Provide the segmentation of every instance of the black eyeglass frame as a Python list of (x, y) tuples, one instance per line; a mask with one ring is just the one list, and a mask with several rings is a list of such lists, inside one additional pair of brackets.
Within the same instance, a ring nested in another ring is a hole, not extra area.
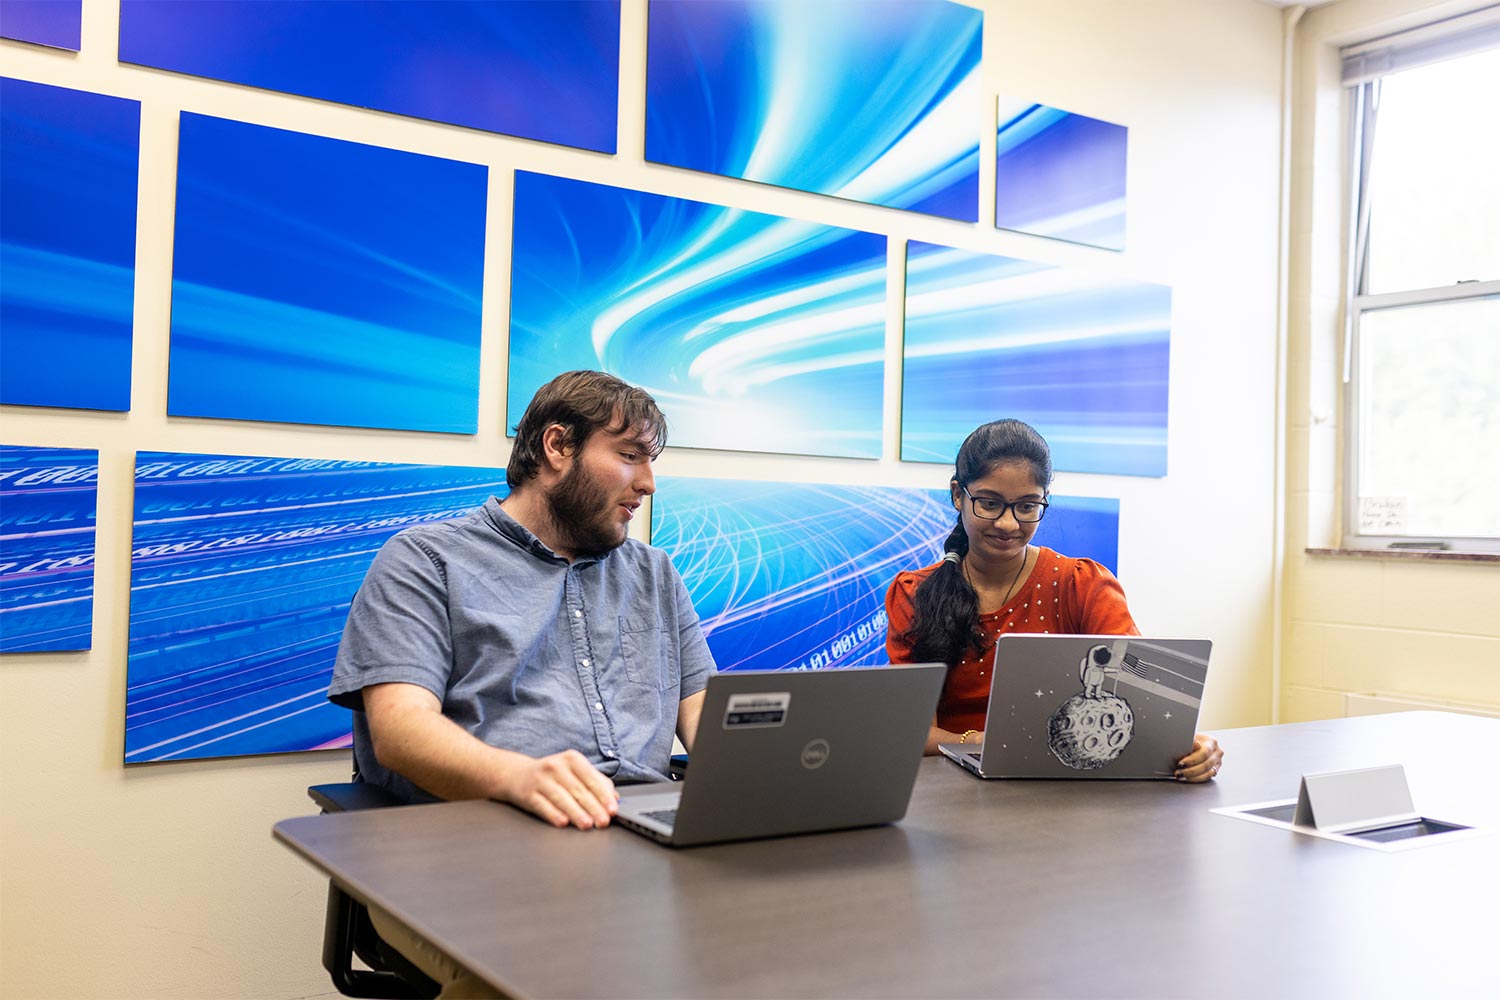
[[(986, 502), (1000, 504), (999, 510), (992, 516), (981, 512), (975, 497), (971, 495), (965, 487), (960, 486), (960, 490), (969, 501), (974, 516), (981, 519), (997, 521), (1005, 516), (1007, 511), (1011, 512), (1017, 523), (1038, 523), (1043, 519), (1050, 504), (1048, 500), (1024, 500), (1012, 502), (990, 498), (983, 498)], [(1036, 504), (1041, 508), (1036, 518), (1029, 520), (1021, 516), (1017, 507), (1024, 504)]]

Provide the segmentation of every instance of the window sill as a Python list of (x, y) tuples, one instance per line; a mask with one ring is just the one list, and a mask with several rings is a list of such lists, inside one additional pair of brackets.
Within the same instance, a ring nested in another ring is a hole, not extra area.
[(1490, 552), (1424, 549), (1329, 548), (1309, 547), (1304, 550), (1307, 555), (1349, 558), (1438, 561), (1500, 563), (1500, 552)]

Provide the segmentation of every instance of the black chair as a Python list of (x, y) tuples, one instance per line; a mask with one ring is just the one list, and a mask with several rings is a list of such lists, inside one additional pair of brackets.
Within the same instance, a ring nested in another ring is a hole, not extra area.
[[(345, 996), (383, 1000), (425, 1000), (438, 996), (440, 986), (381, 938), (371, 923), (367, 907), (350, 896), (330, 880), (325, 922), (322, 962), (339, 992)], [(354, 781), (310, 786), (307, 794), (326, 813), (400, 806), (404, 804), (381, 787), (361, 781), (356, 772)], [(356, 957), (370, 968), (358, 969), (353, 966)]]

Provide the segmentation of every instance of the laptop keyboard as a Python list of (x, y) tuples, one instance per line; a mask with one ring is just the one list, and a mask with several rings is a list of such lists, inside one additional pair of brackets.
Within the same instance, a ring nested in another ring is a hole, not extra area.
[(641, 815), (670, 827), (674, 825), (677, 808), (642, 812)]

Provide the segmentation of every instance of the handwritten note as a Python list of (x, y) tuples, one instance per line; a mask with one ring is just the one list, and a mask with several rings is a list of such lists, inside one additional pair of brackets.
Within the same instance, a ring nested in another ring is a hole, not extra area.
[(1407, 516), (1407, 497), (1375, 496), (1361, 496), (1359, 500), (1358, 518), (1360, 532), (1372, 534), (1404, 534), (1406, 530)]

